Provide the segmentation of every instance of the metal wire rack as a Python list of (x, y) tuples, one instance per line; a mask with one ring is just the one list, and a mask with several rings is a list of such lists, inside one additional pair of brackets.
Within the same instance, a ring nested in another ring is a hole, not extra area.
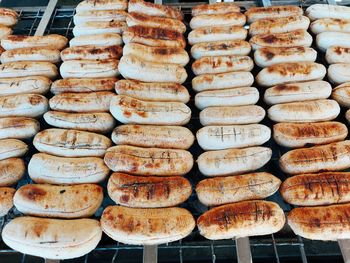
[[(63, 262), (113, 262), (154, 262), (157, 257), (159, 262), (236, 262), (251, 262), (251, 258), (255, 262), (300, 262), (304, 263), (313, 262), (342, 262), (341, 252), (336, 242), (318, 242), (306, 240), (294, 235), (287, 226), (281, 232), (274, 235), (246, 239), (215, 241), (209, 241), (200, 236), (197, 230), (183, 240), (158, 246), (158, 250), (153, 247), (151, 255), (147, 255), (142, 246), (127, 245), (116, 242), (105, 236), (95, 250), (81, 258)], [(57, 6), (48, 17), (44, 15), (46, 7), (20, 7), (15, 9), (20, 15), (19, 23), (14, 27), (14, 34), (34, 35), (41, 22), (45, 24), (45, 34), (60, 34), (72, 39), (73, 19), (75, 8), (71, 6)], [(315, 3), (331, 3), (326, 1), (310, 0), (303, 1), (295, 0), (278, 0), (270, 2), (269, 0), (249, 1), (237, 1), (243, 10), (251, 6), (276, 5), (284, 5), (288, 4), (306, 7)], [(278, 163), (279, 158), (287, 149), (280, 148), (272, 139), (264, 145), (273, 149), (273, 156), (271, 160), (261, 171), (270, 171), (283, 180), (287, 177), (280, 171)], [(0, 242), (0, 262), (42, 262), (42, 260), (13, 251)], [(194, 194), (183, 206), (191, 211), (196, 218), (208, 208), (201, 205)], [(193, 111), (193, 116), (188, 128), (195, 132), (200, 126), (198, 116), (199, 112), (195, 107), (192, 100), (189, 105)], [(191, 8), (201, 2), (179, 2), (168, 4), (181, 9), (188, 18)], [(292, 207), (283, 201), (281, 196), (277, 193), (267, 199), (278, 203), (287, 213)], [(190, 173), (189, 178), (193, 186), (203, 178), (196, 167)], [(14, 208), (9, 214), (0, 220), (0, 231), (11, 218), (20, 215)], [(96, 217), (100, 216), (104, 207), (114, 203), (107, 197), (103, 203), (103, 207), (97, 212)], [(190, 150), (197, 157), (202, 151), (196, 143)], [(32, 183), (28, 175), (18, 185)], [(270, 127), (272, 123), (266, 118), (263, 123)], [(350, 5), (350, 0), (343, 0), (341, 5)], [(190, 75), (188, 79), (192, 79), (190, 65), (187, 71)], [(190, 81), (184, 84), (191, 90)], [(262, 100), (258, 104), (266, 108)], [(28, 142), (33, 150), (31, 142)]]
[(22, 7), (18, 8), (14, 8), (14, 9), (19, 15), (19, 21), (15, 26), (13, 29), (14, 30), (13, 34), (20, 35), (32, 35), (34, 34), (43, 15), (45, 10), (45, 7), (38, 7), (34, 8), (30, 7)]

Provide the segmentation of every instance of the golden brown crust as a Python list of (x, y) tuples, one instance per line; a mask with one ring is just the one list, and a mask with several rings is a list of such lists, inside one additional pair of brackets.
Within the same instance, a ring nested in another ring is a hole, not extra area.
[(45, 61), (53, 63), (57, 63), (61, 61), (60, 56), (60, 52), (58, 49), (39, 47), (32, 47), (28, 48), (21, 48), (4, 51), (1, 57), (1, 59), (2, 63), (18, 61)]
[(240, 12), (240, 7), (235, 3), (221, 2), (217, 2), (219, 3), (195, 5), (192, 9), (192, 16), (204, 15), (215, 14), (223, 14), (235, 12)]
[(165, 28), (165, 29), (169, 28), (180, 33), (184, 33), (186, 31), (186, 27), (185, 24), (178, 20), (169, 18), (161, 17), (157, 17), (144, 14), (135, 12), (129, 12), (126, 18), (126, 19), (128, 26), (138, 25), (155, 26), (153, 27)]
[(309, 173), (323, 171), (342, 170), (350, 167), (350, 141), (346, 140), (347, 141), (338, 142), (320, 146), (316, 146), (309, 148), (303, 148), (290, 151), (283, 155), (280, 159), (280, 167), (284, 172), (292, 174)]
[(148, 177), (134, 176), (121, 173), (113, 173), (108, 182), (108, 192), (110, 197), (118, 204), (130, 207), (150, 208), (175, 206), (186, 201), (191, 194), (192, 190), (190, 182), (186, 179), (182, 177), (170, 177), (166, 178), (150, 176)]
[(286, 179), (282, 184), (280, 190), (282, 196), (286, 202), (294, 205), (307, 206), (324, 205), (349, 202), (350, 200), (350, 172), (323, 172), (325, 173), (309, 174), (303, 174), (294, 176)]
[(5, 186), (9, 186), (14, 184), (18, 182), (22, 177), (26, 171), (26, 167), (24, 162), (23, 159), (19, 158), (7, 158), (9, 159), (1, 160), (0, 163), (0, 185), (1, 187)]
[(79, 93), (84, 92), (89, 92), (108, 91), (112, 91), (116, 82), (119, 79), (115, 78), (103, 78), (97, 79), (93, 78), (93, 79), (86, 78), (80, 79), (82, 78), (67, 78), (63, 79), (60, 79), (53, 82), (51, 86), (51, 92), (55, 94), (63, 93), (68, 92), (75, 92)]
[(198, 75), (198, 73), (203, 74), (207, 74), (222, 73), (236, 71), (248, 71), (252, 70), (254, 64), (252, 60), (249, 56), (216, 56), (214, 57), (203, 57), (196, 60), (192, 64), (192, 69), (194, 73)]
[(225, 177), (219, 177), (202, 180), (196, 185), (196, 190), (199, 200), (204, 204), (208, 206), (213, 206), (242, 201), (247, 200), (262, 199), (271, 195), (277, 191), (281, 182), (278, 178), (268, 173), (263, 172), (261, 173), (255, 173), (240, 175)]
[(250, 35), (278, 33), (286, 32), (299, 29), (307, 29), (309, 24), (309, 20), (307, 17), (303, 16), (289, 16), (291, 17), (273, 18), (268, 18), (260, 20), (254, 22), (250, 25), (249, 30)]
[(160, 148), (183, 149), (187, 149), (191, 147), (193, 143), (195, 138), (191, 131), (185, 127), (177, 126), (168, 126), (146, 125), (131, 125), (121, 125), (116, 127), (113, 131), (112, 135), (112, 139), (116, 145), (123, 144), (136, 146), (143, 147), (156, 147)]
[(303, 14), (303, 10), (300, 7), (296, 6), (288, 5), (284, 5), (286, 6), (281, 6), (259, 7), (251, 7), (245, 14), (247, 17), (249, 23), (253, 22), (260, 19), (271, 18), (283, 17), (294, 16), (298, 16)]
[(135, 11), (142, 12), (143, 10), (141, 9), (146, 9), (154, 10), (152, 13), (156, 12), (158, 16), (171, 18), (181, 20), (183, 20), (183, 15), (181, 11), (177, 9), (170, 6), (164, 5), (155, 4), (150, 2), (148, 2), (141, 0), (130, 0), (128, 4), (129, 12)]
[(297, 46), (299, 47), (281, 47), (277, 48), (273, 47), (263, 47), (259, 49), (259, 52), (260, 54), (264, 59), (268, 61), (272, 60), (275, 56), (290, 56), (294, 54), (302, 54), (309, 48), (305, 47)]
[(61, 93), (54, 96), (50, 99), (49, 103), (52, 110), (55, 110), (67, 112), (109, 112), (109, 108), (110, 100), (116, 95), (112, 92), (108, 91), (99, 91), (101, 92), (77, 93)]
[(125, 32), (129, 33), (135, 36), (146, 38), (154, 39), (167, 40), (178, 41), (183, 48), (186, 46), (186, 42), (184, 36), (179, 32), (170, 29), (151, 27), (147, 26), (135, 25), (137, 26), (128, 27), (128, 28)]
[(175, 149), (145, 148), (124, 145), (120, 145), (108, 149), (105, 155), (104, 160), (107, 166), (112, 170), (118, 172), (124, 172), (139, 175), (171, 176), (174, 175), (183, 175), (189, 172), (193, 165), (193, 157), (188, 151)]
[(39, 184), (27, 184), (18, 189), (14, 197), (14, 203), (17, 209), (23, 213), (37, 216), (67, 218), (72, 218), (87, 217), (93, 215), (102, 203), (103, 195), (103, 190), (101, 186), (94, 184), (83, 184), (67, 186), (62, 186)]
[(112, 143), (110, 139), (103, 135), (95, 133), (70, 129), (62, 129), (50, 128), (40, 132), (34, 137), (33, 144), (39, 151), (58, 156), (69, 157), (84, 157), (89, 156), (96, 157), (100, 157), (104, 156), (106, 149), (110, 148)]
[(151, 101), (168, 101), (188, 103), (189, 99), (189, 94), (187, 88), (180, 84), (176, 83), (167, 82), (159, 83), (146, 82), (142, 82), (135, 80), (121, 80), (115, 83), (115, 89), (118, 95), (126, 95), (137, 99)]
[(195, 222), (192, 215), (185, 209), (176, 207), (168, 208), (155, 208), (151, 209), (131, 208), (120, 206), (109, 206), (104, 211), (101, 218), (101, 226), (103, 230), (107, 235), (116, 240), (128, 244), (146, 245), (167, 243), (178, 240), (185, 237), (191, 233), (195, 226)]
[(276, 64), (271, 66), (266, 69), (267, 73), (276, 73), (282, 76), (287, 76), (291, 74), (301, 74), (306, 75), (310, 74), (317, 64), (316, 64), (312, 62), (305, 62), (301, 63), (295, 62), (296, 63), (291, 62), (293, 63)]
[(12, 9), (6, 8), (0, 8), (0, 16), (10, 16), (16, 18), (18, 18), (18, 16), (17, 12)]
[(245, 201), (221, 206), (210, 209), (198, 218), (197, 223), (200, 233), (207, 238), (215, 240), (218, 239), (226, 239), (236, 237), (270, 234), (279, 231), (284, 226), (285, 220), (283, 211), (276, 203), (265, 201)]
[(272, 47), (283, 47), (306, 46), (310, 46), (312, 41), (312, 37), (308, 34), (306, 30), (296, 30), (291, 32), (283, 33), (265, 34), (253, 36), (249, 41), (250, 44), (265, 47), (263, 46)]
[(31, 47), (39, 47), (52, 48), (61, 50), (67, 45), (68, 41), (69, 40), (65, 37), (57, 34), (49, 34), (51, 35), (42, 36), (38, 36), (16, 35), (10, 35), (5, 38), (6, 39), (1, 40), (1, 45), (7, 50), (9, 50), (8, 46), (12, 46), (10, 49), (18, 48)]
[(13, 207), (13, 197), (16, 191), (14, 188), (4, 187), (0, 187), (0, 216), (3, 216), (7, 214), (9, 210)]
[(305, 238), (317, 240), (330, 240), (345, 239), (349, 238), (350, 234), (350, 227), (349, 218), (350, 204), (340, 204), (342, 205), (337, 205), (314, 207), (302, 207), (293, 209), (288, 215), (288, 223), (292, 229), (296, 234), (301, 236)]
[(305, 145), (297, 145), (300, 147), (304, 146), (307, 144), (325, 144), (345, 139), (348, 133), (347, 127), (343, 124), (338, 122), (322, 122), (318, 123), (278, 123), (273, 126), (274, 137), (277, 142), (290, 141), (302, 141)]
[(195, 48), (202, 49), (208, 51), (212, 51), (227, 50), (239, 48), (249, 48), (249, 43), (243, 40), (230, 40), (226, 41), (222, 41), (205, 43), (201, 43), (197, 44), (192, 47), (194, 50)]
[(71, 47), (64, 49), (61, 53), (61, 57), (63, 61), (67, 59), (80, 59), (78, 60), (85, 59), (118, 59), (121, 57), (122, 53), (122, 47), (120, 46), (115, 45), (113, 46), (102, 47), (90, 46), (79, 46)]

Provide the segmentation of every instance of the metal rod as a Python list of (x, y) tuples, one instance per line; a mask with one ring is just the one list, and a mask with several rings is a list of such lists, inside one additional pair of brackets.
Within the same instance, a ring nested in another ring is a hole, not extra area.
[(43, 36), (45, 32), (47, 26), (54, 10), (57, 4), (58, 0), (50, 0), (41, 19), (39, 24), (35, 33), (35, 36)]
[(338, 244), (340, 248), (344, 261), (344, 263), (350, 263), (350, 240), (348, 239), (344, 239), (346, 240), (338, 240)]
[(212, 263), (216, 263), (216, 257), (214, 245), (214, 244), (213, 240), (211, 243), (211, 247), (212, 259)]
[(271, 1), (269, 0), (261, 0), (261, 3), (263, 7), (267, 7), (271, 6)]
[(236, 238), (236, 243), (237, 261), (239, 263), (252, 263), (252, 259), (250, 247), (249, 237), (244, 237), (242, 238)]
[(144, 246), (143, 251), (143, 263), (156, 263), (157, 261), (158, 252), (158, 248), (157, 245), (151, 245), (149, 246)]
[(276, 263), (280, 263), (279, 255), (278, 252), (275, 239), (273, 234), (271, 235), (272, 237), (273, 248), (275, 253), (276, 259)]
[(301, 254), (301, 258), (303, 263), (307, 263), (308, 262), (306, 256), (305, 250), (304, 248), (304, 244), (300, 236), (297, 236), (298, 240), (300, 244), (299, 245), (300, 252)]
[(335, 0), (326, 0), (329, 5), (337, 5), (337, 4)]

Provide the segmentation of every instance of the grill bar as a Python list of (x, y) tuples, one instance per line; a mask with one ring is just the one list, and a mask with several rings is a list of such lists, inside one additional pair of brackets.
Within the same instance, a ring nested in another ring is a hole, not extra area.
[(44, 13), (36, 30), (35, 35), (36, 36), (43, 36), (45, 32), (47, 26), (54, 10), (57, 4), (58, 0), (50, 0)]

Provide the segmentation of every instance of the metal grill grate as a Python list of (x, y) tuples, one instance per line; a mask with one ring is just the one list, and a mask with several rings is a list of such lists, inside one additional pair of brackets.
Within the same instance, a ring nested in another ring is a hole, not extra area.
[(45, 7), (18, 7), (13, 9), (19, 14), (19, 21), (15, 26), (13, 29), (14, 30), (13, 34), (20, 35), (34, 35), (34, 34), (43, 15), (45, 10)]
[[(314, 242), (295, 236), (287, 227), (280, 232), (274, 235), (250, 238), (250, 245), (251, 255), (254, 262), (299, 262), (306, 263), (325, 258), (326, 262), (342, 262), (340, 250), (336, 242)], [(236, 249), (246, 240), (239, 240), (209, 241), (200, 236), (196, 229), (190, 236), (180, 241), (158, 246), (158, 256), (159, 262), (232, 262), (237, 260), (242, 263), (248, 262), (244, 252), (249, 252), (249, 246), (242, 250)], [(104, 235), (102, 241), (96, 249), (87, 255), (79, 259), (64, 261), (67, 262), (141, 262), (144, 248), (140, 246), (134, 246), (117, 243)], [(73, 19), (75, 8), (70, 6), (62, 6), (54, 9), (46, 28), (45, 34), (60, 34), (72, 39)], [(20, 19), (14, 30), (14, 34), (34, 35), (47, 7), (15, 8), (20, 15)], [(263, 170), (271, 172), (283, 180), (287, 177), (279, 170), (278, 162), (279, 158), (286, 150), (278, 146), (275, 141), (271, 140), (265, 145), (273, 149), (273, 158)], [(0, 262), (42, 262), (30, 256), (23, 255), (6, 247), (1, 241), (0, 244)], [(200, 204), (194, 193), (183, 206), (191, 211), (196, 218), (208, 208)], [(325, 1), (309, 0), (305, 1), (291, 0), (277, 0), (271, 1), (273, 5), (283, 5), (290, 4), (305, 7), (315, 3), (325, 3)], [(192, 99), (190, 106), (193, 111), (193, 116), (188, 128), (195, 132), (200, 126), (198, 118), (199, 111), (195, 107)], [(189, 19), (190, 7), (200, 4), (196, 2), (169, 3), (170, 5), (180, 8)], [(283, 201), (278, 193), (267, 199), (277, 202), (287, 213), (292, 207)], [(253, 6), (269, 4), (262, 0), (261, 2), (253, 1), (238, 1), (243, 10)], [(193, 186), (203, 178), (195, 167), (190, 174), (189, 178)], [(20, 214), (14, 208), (10, 214), (0, 220), (0, 231), (7, 222)], [(202, 151), (197, 144), (189, 150), (197, 157)], [(27, 174), (18, 186), (32, 182)], [(103, 208), (114, 203), (107, 197), (103, 204)], [(271, 127), (272, 123), (266, 118), (262, 123)], [(350, 5), (350, 0), (341, 1), (341, 5)], [(190, 67), (188, 65), (189, 80), (193, 77)], [(191, 90), (190, 81), (184, 84)], [(262, 101), (257, 104), (267, 108)], [(102, 208), (97, 213), (97, 217), (102, 213)], [(43, 124), (43, 129), (48, 125)], [(331, 255), (333, 259), (329, 260)]]

